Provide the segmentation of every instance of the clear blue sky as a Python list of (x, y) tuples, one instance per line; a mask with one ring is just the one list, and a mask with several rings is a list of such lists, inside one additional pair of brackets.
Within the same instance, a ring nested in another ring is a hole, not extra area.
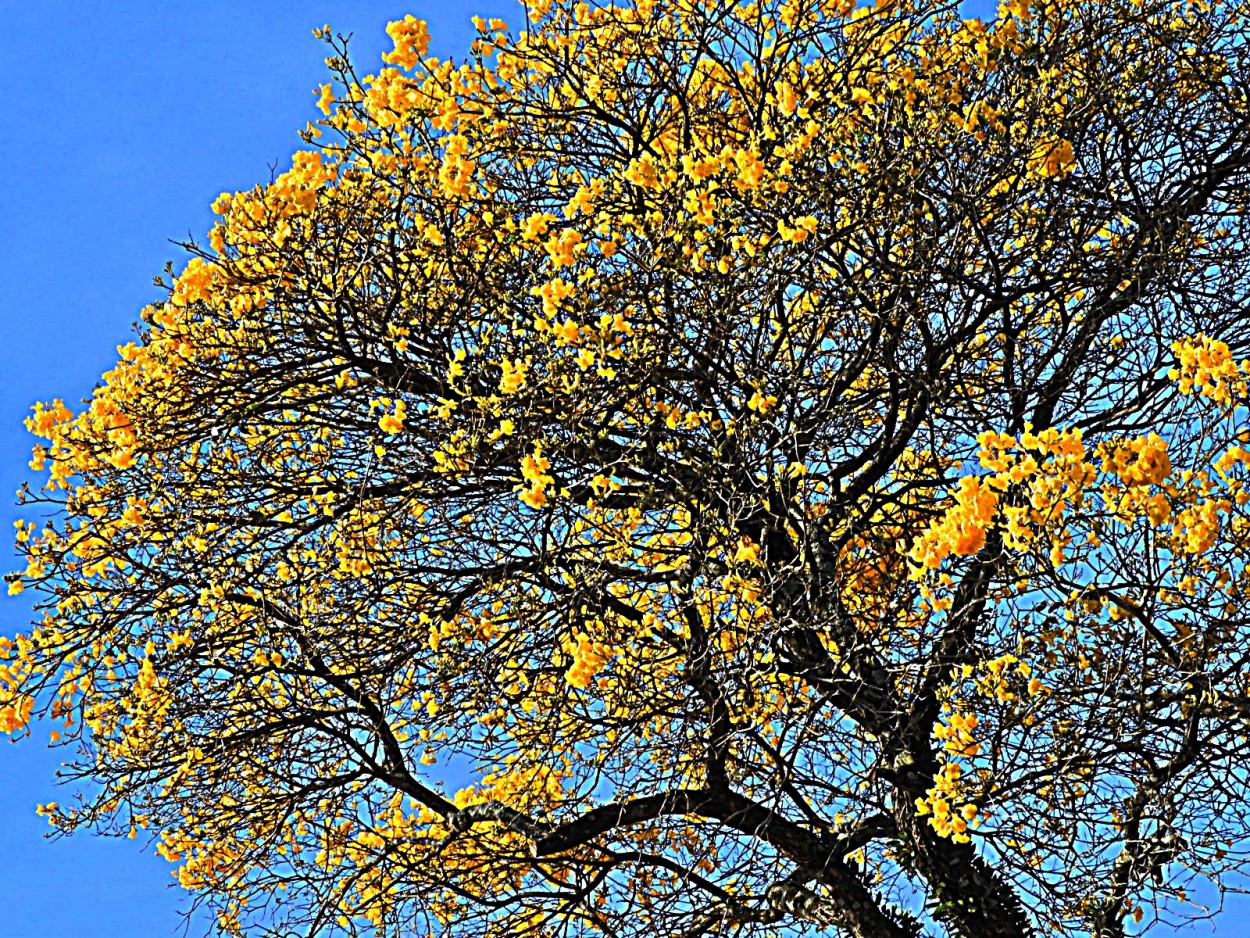
[[(114, 347), (127, 341), (138, 310), (158, 296), (150, 281), (178, 251), (168, 240), (203, 234), (212, 220), (208, 206), (220, 191), (250, 188), (301, 146), (295, 131), (317, 115), (312, 89), (325, 79), (324, 48), (310, 33), (322, 22), (355, 35), (353, 59), (370, 71), (388, 45), (384, 24), (409, 12), (429, 20), (435, 54), (462, 55), (471, 39), (471, 14), (521, 20), (513, 0), (327, 0), (175, 3), (162, 0), (43, 0), (5, 5), (0, 57), (6, 126), (0, 136), (0, 162), (6, 168), (0, 190), (0, 335), (0, 540), (7, 542), (16, 513), (9, 496), (23, 479), (31, 442), (21, 425), (33, 401), (61, 396), (71, 403), (89, 395), (97, 376), (115, 362)], [(56, 798), (52, 783), (58, 760), (33, 738), (13, 747), (0, 740), (0, 865), (5, 874), (5, 906), (0, 934), (6, 938), (164, 938), (179, 932), (182, 895), (171, 886), (170, 867), (140, 842), (86, 837), (50, 842), (33, 806)], [(1221, 938), (1250, 937), (1250, 903), (1242, 902), (1213, 932)], [(26, 595), (0, 603), (0, 631), (9, 634), (26, 626)], [(1183, 934), (1213, 935), (1207, 925)]]

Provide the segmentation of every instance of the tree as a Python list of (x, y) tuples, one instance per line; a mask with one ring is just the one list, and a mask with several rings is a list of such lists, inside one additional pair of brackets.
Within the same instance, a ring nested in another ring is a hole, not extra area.
[(1229, 889), (1246, 865), (1250, 648), (1247, 381), (1248, 8), (1241, 0), (1009, 0), (992, 19), (961, 19), (957, 5), (916, 0), (637, 1), (631, 5), (534, 0), (522, 31), (490, 20), (462, 65), (430, 58), (422, 21), (394, 22), (387, 69), (360, 78), (327, 27), (334, 77), (288, 173), (215, 203), (221, 218), (83, 409), (40, 404), (32, 418), (45, 519), (17, 531), (28, 564), (10, 588), (41, 590), (42, 621), (5, 647), (0, 723), (20, 735), (38, 713), (54, 719), (81, 788), (75, 804), (43, 806), (56, 828), (147, 833), (228, 933), (438, 935), (767, 935), (816, 928), (860, 938), (1135, 933), (1157, 917), (1206, 914), (1185, 900), (1195, 877)]

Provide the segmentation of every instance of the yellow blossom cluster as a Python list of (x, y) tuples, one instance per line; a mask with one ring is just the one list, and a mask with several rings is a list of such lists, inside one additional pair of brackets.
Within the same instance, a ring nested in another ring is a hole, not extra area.
[[(370, 115), (379, 126), (388, 127), (400, 124), (423, 102), (423, 96), (419, 88), (398, 69), (388, 68), (380, 70), (379, 74), (371, 78), (365, 98), (365, 105)], [(389, 167), (389, 161), (379, 164), (379, 170), (384, 171)]]
[(1227, 499), (1205, 499), (1176, 512), (1172, 529), (1173, 543), (1178, 551), (1195, 557), (1204, 554), (1214, 546), (1221, 532), (1221, 516), (1231, 512), (1233, 503)]
[(399, 434), (404, 428), (404, 422), (407, 415), (407, 406), (405, 401), (401, 399), (395, 399), (391, 410), (383, 414), (378, 423), (381, 430), (388, 435)]
[(1247, 383), (1250, 378), (1250, 359), (1238, 363), (1233, 357), (1227, 343), (1200, 334), (1190, 339), (1178, 340), (1171, 346), (1180, 366), (1169, 371), (1169, 377), (1178, 382), (1181, 394), (1197, 393), (1225, 406), (1245, 404), (1247, 396)]
[(184, 830), (176, 828), (162, 831), (157, 847), (157, 852), (168, 861), (180, 864), (177, 874), (178, 882), (184, 889), (193, 890), (216, 886), (224, 875), (232, 869), (243, 852), (242, 845), (224, 840), (210, 840)]
[(934, 737), (942, 741), (944, 750), (952, 754), (971, 757), (980, 753), (980, 746), (972, 732), (978, 726), (978, 718), (973, 714), (952, 713), (945, 722), (935, 725), (933, 733)]
[(532, 508), (537, 509), (542, 508), (548, 501), (547, 487), (555, 481), (548, 473), (550, 466), (549, 460), (541, 455), (543, 446), (537, 443), (532, 453), (525, 456), (521, 462), (521, 474), (526, 484), (519, 486), (520, 500)]
[(445, 144), (443, 160), (438, 171), (438, 180), (443, 192), (447, 197), (455, 199), (467, 198), (470, 194), (478, 163), (468, 157), (469, 149), (468, 137), (457, 134), (448, 137)]
[(575, 293), (575, 286), (562, 278), (556, 277), (533, 289), (534, 294), (542, 299), (544, 317), (552, 318), (558, 313), (564, 301)]
[(761, 414), (766, 414), (776, 406), (778, 398), (774, 395), (767, 395), (762, 392), (757, 390), (750, 399), (747, 404), (748, 408)]
[(744, 535), (739, 540), (734, 556), (735, 563), (746, 563), (758, 566), (763, 565), (760, 556), (760, 545), (752, 541), (749, 537)]
[(778, 229), (782, 240), (800, 244), (817, 231), (818, 221), (814, 216), (806, 216), (795, 220), (794, 225), (789, 227), (783, 220), (778, 220)]
[(983, 663), (980, 667), (981, 673), (977, 676), (975, 685), (979, 694), (1003, 703), (1009, 703), (1018, 700), (1017, 690), (1024, 689), (1031, 698), (1045, 692), (1046, 688), (1042, 681), (1033, 674), (1032, 666), (1013, 654), (1004, 654)]
[(453, 800), (459, 808), (485, 802), (499, 802), (518, 806), (524, 809), (535, 804), (550, 804), (567, 796), (565, 784), (569, 777), (567, 771), (540, 764), (528, 763), (514, 754), (503, 759), (503, 768), (484, 775), (480, 784), (457, 791)]
[(1170, 475), (1172, 470), (1166, 443), (1154, 432), (1147, 436), (1123, 440), (1116, 444), (1107, 444), (1100, 447), (1103, 471), (1117, 476), (1124, 485), (1134, 487), (1160, 484)]
[(1103, 472), (1115, 478), (1104, 485), (1102, 492), (1109, 514), (1125, 523), (1131, 523), (1134, 518), (1144, 515), (1154, 527), (1159, 527), (1168, 521), (1172, 512), (1171, 496), (1175, 493), (1175, 487), (1166, 483), (1173, 471), (1166, 443), (1156, 433), (1147, 436), (1109, 441), (1098, 446)]
[[(213, 204), (213, 210), (224, 219), (210, 234), (210, 243), (220, 255), (228, 246), (252, 251), (244, 257), (255, 257), (263, 270), (265, 251), (283, 246), (294, 234), (305, 230), (306, 219), (315, 209), (319, 192), (337, 178), (338, 168), (334, 162), (326, 159), (320, 151), (313, 150), (294, 153), (291, 169), (279, 175), (268, 186), (245, 193), (222, 193)], [(188, 265), (198, 285), (186, 288), (183, 292), (198, 299), (209, 300), (208, 284), (204, 282), (205, 272), (202, 267)], [(174, 297), (179, 296), (179, 286), (175, 284)], [(241, 270), (250, 269), (246, 263)]]
[(1019, 437), (988, 431), (979, 435), (979, 460), (987, 475), (962, 477), (948, 509), (915, 539), (909, 555), (917, 567), (912, 574), (917, 577), (939, 566), (949, 555), (973, 555), (984, 547), (988, 531), (996, 524), (1001, 524), (1005, 545), (1014, 549), (1029, 549), (1044, 533), (1054, 565), (1061, 563), (1070, 537), (1063, 525), (1071, 509), (1083, 503), (1085, 489), (1096, 477), (1096, 468), (1088, 463), (1080, 429), (1064, 430), (1049, 428), (1035, 433), (1028, 427)]
[(593, 640), (585, 634), (578, 634), (566, 651), (574, 659), (565, 673), (565, 678), (570, 687), (585, 688), (589, 687), (606, 664), (611, 660), (613, 652), (610, 646)]
[(508, 395), (517, 393), (525, 388), (527, 381), (528, 365), (518, 359), (510, 360), (505, 358), (500, 363), (502, 372), (499, 386), (501, 394)]
[(71, 489), (74, 478), (81, 473), (99, 470), (102, 464), (121, 470), (133, 467), (140, 434), (139, 423), (130, 402), (152, 384), (167, 380), (195, 354), (173, 304), (162, 304), (154, 318), (157, 325), (144, 345), (129, 344), (118, 348), (121, 359), (116, 367), (105, 373), (102, 384), (96, 388), (89, 406), (76, 415), (59, 400), (49, 405), (37, 404), (26, 425), (31, 432), (49, 441), (48, 445), (36, 447), (32, 463), (41, 468), (47, 466), (50, 476), (47, 488)]
[(50, 404), (36, 403), (33, 408), (33, 414), (25, 420), (25, 426), (33, 434), (43, 437), (49, 437), (58, 426), (72, 418), (72, 413), (59, 397)]
[(386, 30), (394, 45), (393, 50), (382, 55), (385, 62), (407, 69), (413, 69), (427, 53), (430, 39), (426, 22), (411, 15), (406, 15), (403, 20), (395, 21), (388, 24)]
[(221, 270), (215, 265), (198, 258), (192, 258), (176, 282), (169, 301), (174, 305), (185, 306), (197, 302), (206, 300), (212, 296), (214, 284)]
[(27, 695), (21, 695), (0, 707), (0, 732), (11, 734), (24, 730), (30, 721), (34, 704), (33, 698)]
[(1028, 168), (1035, 175), (1045, 178), (1061, 178), (1072, 172), (1076, 164), (1076, 159), (1071, 142), (1061, 137), (1041, 140), (1035, 147), (1028, 160)]
[(958, 489), (954, 495), (954, 504), (916, 540), (909, 555), (921, 570), (937, 568), (952, 553), (965, 556), (976, 554), (985, 546), (987, 533), (996, 517), (998, 506), (998, 494), (978, 476), (966, 476), (960, 479)]
[(935, 784), (924, 796), (916, 799), (915, 806), (920, 816), (929, 816), (929, 823), (940, 836), (947, 837), (957, 843), (966, 843), (970, 841), (969, 824), (976, 826), (979, 810), (976, 804), (967, 799), (962, 779), (963, 771), (958, 762), (948, 760), (934, 778)]

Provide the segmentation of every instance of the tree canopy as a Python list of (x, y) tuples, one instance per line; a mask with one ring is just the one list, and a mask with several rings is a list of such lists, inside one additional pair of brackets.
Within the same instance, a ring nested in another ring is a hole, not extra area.
[(343, 39), (323, 28), (332, 76), (289, 172), (215, 203), (219, 218), (84, 405), (39, 404), (28, 426), (41, 437), (11, 592), (38, 590), (41, 620), (1, 649), (0, 728), (21, 736), (40, 714), (53, 721), (78, 797), (41, 808), (60, 832), (88, 828), (150, 837), (226, 933), (529, 936), (847, 935), (853, 938), (1119, 936), (1214, 910), (1193, 903), (1195, 879), (1219, 896), (1247, 866), (1250, 674), (1248, 450), (1250, 47), (1245, 0), (1009, 0), (984, 19), (930, 0), (635, 0), (619, 3), (530, 0), (519, 29), (487, 20), (463, 62), (431, 58), (425, 24), (410, 16), (389, 26), (394, 48), (376, 75), (355, 72)]

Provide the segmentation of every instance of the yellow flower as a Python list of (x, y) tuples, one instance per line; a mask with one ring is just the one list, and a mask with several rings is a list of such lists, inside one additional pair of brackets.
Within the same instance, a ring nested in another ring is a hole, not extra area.
[(401, 400), (395, 400), (393, 411), (384, 415), (379, 421), (379, 427), (389, 435), (398, 434), (403, 430), (406, 413), (406, 403)]
[(528, 366), (519, 360), (511, 361), (505, 358), (501, 361), (502, 374), (500, 382), (500, 390), (502, 394), (508, 395), (516, 393), (523, 389), (527, 382)]
[(550, 464), (549, 460), (541, 455), (542, 448), (541, 443), (537, 443), (532, 454), (524, 457), (520, 466), (522, 477), (528, 485), (518, 487), (521, 501), (535, 509), (543, 507), (549, 500), (545, 489), (555, 481), (548, 471)]
[(761, 392), (757, 390), (748, 402), (748, 408), (762, 414), (766, 414), (776, 406), (778, 398), (773, 395), (765, 395)]
[(1197, 390), (1199, 394), (1227, 406), (1245, 399), (1247, 392), (1247, 376), (1250, 372), (1250, 362), (1237, 363), (1226, 343), (1199, 334), (1194, 338), (1174, 342), (1171, 347), (1181, 366), (1169, 372), (1169, 377), (1178, 382), (1180, 393), (1188, 395)]
[(22, 696), (8, 705), (0, 709), (0, 732), (11, 734), (24, 729), (29, 723), (33, 708), (33, 698), (28, 696)]
[(717, 173), (721, 170), (721, 162), (719, 158), (715, 157), (699, 158), (691, 154), (687, 154), (682, 157), (683, 170), (687, 176), (696, 181), (701, 181), (706, 178)]
[(759, 554), (760, 546), (752, 542), (750, 538), (743, 536), (740, 540), (734, 558), (735, 562), (744, 562), (756, 565), (760, 565)]
[(545, 246), (553, 267), (557, 268), (574, 264), (579, 256), (585, 251), (582, 235), (574, 229), (566, 229), (557, 236), (548, 240)]
[(555, 278), (533, 289), (533, 293), (542, 298), (544, 315), (551, 317), (558, 311), (563, 301), (574, 293), (574, 285), (560, 278)]
[(645, 189), (651, 189), (658, 188), (660, 181), (660, 175), (659, 170), (653, 158), (649, 155), (645, 155), (632, 162), (625, 172), (625, 179), (635, 185)]
[(1125, 485), (1133, 487), (1159, 484), (1171, 474), (1172, 469), (1165, 442), (1155, 433), (1145, 437), (1132, 439), (1103, 447), (1103, 470), (1116, 475)]
[(997, 513), (998, 495), (978, 477), (966, 476), (960, 482), (954, 505), (922, 535), (918, 537), (910, 553), (912, 561), (934, 569), (951, 553), (965, 556), (975, 554), (984, 547), (987, 531)]
[(792, 85), (788, 82), (778, 82), (776, 95), (779, 109), (787, 116), (793, 115), (797, 108), (797, 99), (795, 91)]
[[(317, 105), (324, 114), (330, 115), (332, 110), (332, 105), (335, 99), (332, 83), (323, 83), (319, 89), (319, 96)], [(214, 208), (216, 211), (216, 204)]]
[(796, 220), (794, 226), (790, 227), (783, 221), (778, 221), (778, 230), (783, 240), (795, 243), (801, 243), (816, 231), (818, 224), (818, 220), (810, 215)]
[(1071, 172), (1076, 162), (1071, 142), (1061, 138), (1048, 138), (1038, 143), (1034, 148), (1028, 160), (1028, 167), (1035, 175), (1047, 178), (1064, 176)]
[(192, 258), (183, 272), (176, 281), (170, 302), (176, 306), (185, 306), (200, 301), (208, 299), (219, 269), (199, 258)]
[(389, 23), (386, 30), (394, 43), (393, 51), (382, 55), (384, 62), (412, 70), (427, 53), (430, 39), (426, 22), (407, 14), (403, 20)]
[(528, 216), (521, 225), (521, 234), (524, 241), (536, 241), (543, 237), (548, 232), (550, 225), (557, 217), (545, 211)]
[(738, 172), (735, 184), (737, 188), (744, 191), (756, 188), (760, 185), (765, 174), (765, 166), (756, 153), (750, 150), (740, 149), (734, 155), (733, 159)]

